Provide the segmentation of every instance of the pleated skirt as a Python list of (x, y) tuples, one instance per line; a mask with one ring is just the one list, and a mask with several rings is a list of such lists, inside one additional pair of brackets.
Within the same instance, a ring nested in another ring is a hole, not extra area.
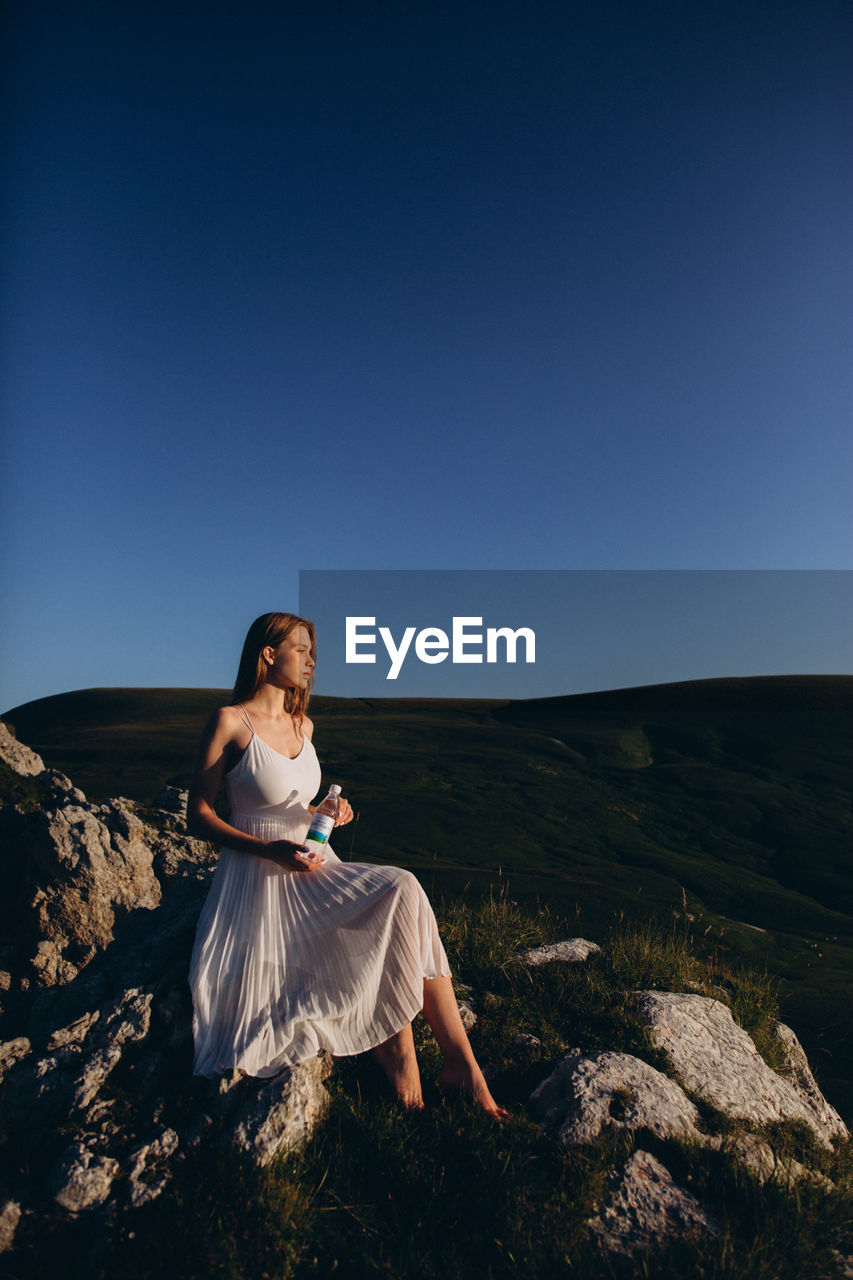
[[(269, 1076), (324, 1049), (337, 1056), (357, 1054), (379, 1045), (411, 1022), (423, 1005), (423, 979), (451, 974), (429, 899), (412, 873), (395, 867), (341, 862), (327, 846), (325, 866), (311, 872), (288, 871), (266, 858), (223, 847), (208, 896), (199, 917), (189, 976), (193, 1000), (194, 1074), (208, 1077), (238, 1068), (253, 1076)], [(232, 814), (231, 825), (264, 839), (304, 840), (308, 817), (303, 819)]]

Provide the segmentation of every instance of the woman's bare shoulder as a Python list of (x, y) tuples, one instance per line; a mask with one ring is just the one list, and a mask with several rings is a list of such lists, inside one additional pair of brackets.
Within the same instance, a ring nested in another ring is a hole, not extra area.
[[(216, 708), (208, 717), (200, 742), (197, 768), (200, 774), (219, 767), (223, 761), (232, 759), (235, 747), (245, 748), (250, 735), (243, 725), (236, 708), (232, 706)], [(241, 739), (240, 734), (241, 726), (245, 737)]]
[(311, 741), (313, 737), (314, 727), (313, 721), (306, 715), (302, 719), (302, 731), (309, 741)]
[(230, 738), (234, 737), (245, 723), (237, 707), (233, 705), (227, 705), (215, 709), (211, 714), (207, 722), (206, 729), (207, 735), (211, 737), (221, 737)]

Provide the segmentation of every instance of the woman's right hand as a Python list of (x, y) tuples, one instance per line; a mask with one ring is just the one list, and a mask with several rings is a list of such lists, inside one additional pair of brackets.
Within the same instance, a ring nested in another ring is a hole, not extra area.
[(283, 840), (269, 841), (263, 850), (263, 854), (285, 869), (303, 872), (309, 872), (325, 865), (325, 859), (306, 845)]

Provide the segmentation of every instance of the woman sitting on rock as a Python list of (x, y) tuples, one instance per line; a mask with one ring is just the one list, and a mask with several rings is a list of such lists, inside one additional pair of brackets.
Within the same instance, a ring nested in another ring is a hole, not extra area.
[[(324, 1049), (339, 1057), (372, 1049), (404, 1106), (424, 1106), (410, 1022), (422, 1007), (444, 1057), (439, 1084), (469, 1092), (490, 1115), (504, 1119), (508, 1113), (496, 1104), (472, 1052), (453, 993), (448, 962), (429, 901), (416, 878), (409, 871), (387, 866), (341, 862), (327, 844), (322, 857), (303, 844), (322, 775), (312, 741), (313, 725), (306, 713), (315, 663), (315, 633), (311, 623), (288, 613), (269, 613), (255, 620), (246, 637), (231, 704), (214, 712), (206, 726), (188, 806), (188, 824), (192, 833), (221, 842), (221, 855), (198, 924), (190, 971), (194, 1009), (195, 1073), (206, 1077), (238, 1068), (252, 1076), (269, 1076)], [(223, 779), (232, 812), (227, 823), (214, 812), (214, 803)], [(341, 798), (336, 825), (352, 820), (351, 804)]]

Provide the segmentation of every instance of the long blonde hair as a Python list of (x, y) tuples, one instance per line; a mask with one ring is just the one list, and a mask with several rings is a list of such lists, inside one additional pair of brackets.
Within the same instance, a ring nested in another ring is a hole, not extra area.
[[(250, 700), (264, 683), (266, 666), (262, 651), (268, 646), (275, 648), (297, 627), (304, 627), (309, 634), (312, 658), (316, 659), (316, 638), (314, 625), (310, 621), (289, 613), (273, 612), (259, 616), (252, 624), (245, 639), (232, 697), (234, 704)], [(301, 721), (307, 710), (313, 678), (313, 671), (309, 686), (303, 689), (286, 689), (285, 694), (285, 710), (294, 718)]]

